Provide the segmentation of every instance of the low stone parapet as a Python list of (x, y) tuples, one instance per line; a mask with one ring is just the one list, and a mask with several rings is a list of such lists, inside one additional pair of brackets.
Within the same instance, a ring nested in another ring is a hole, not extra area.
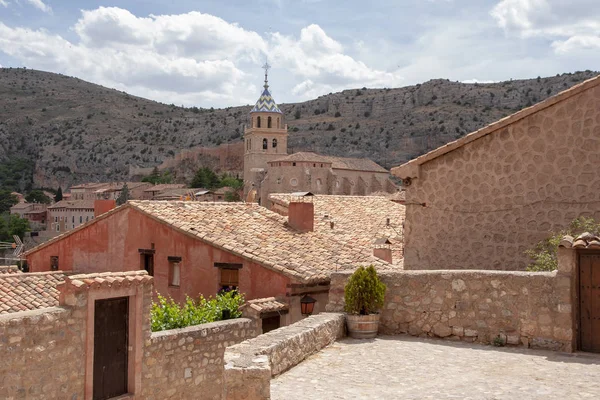
[(345, 318), (343, 313), (324, 313), (312, 316), (293, 324), (267, 333), (227, 348), (225, 352), (224, 399), (229, 400), (268, 400), (270, 396), (270, 379), (296, 365), (309, 356), (317, 352), (345, 335)]
[(258, 334), (255, 322), (245, 318), (229, 320), (197, 325), (184, 328), (153, 332), (145, 344), (143, 372), (143, 398), (151, 400), (180, 399), (194, 399), (198, 398), (220, 400), (222, 395), (223, 379), (223, 356), (226, 347), (254, 337)]

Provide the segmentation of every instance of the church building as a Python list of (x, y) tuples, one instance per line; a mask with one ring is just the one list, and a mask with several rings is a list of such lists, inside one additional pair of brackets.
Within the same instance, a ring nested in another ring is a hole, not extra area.
[(365, 195), (384, 192), (393, 193), (398, 190), (390, 179), (389, 171), (368, 159), (325, 156), (310, 152), (300, 152), (288, 155), (287, 150), (288, 133), (283, 114), (269, 91), (268, 78), (269, 65), (265, 63), (265, 73), (264, 90), (250, 113), (250, 124), (244, 131), (245, 150), (244, 159), (244, 191), (250, 201), (254, 201), (269, 207), (269, 194), (276, 193), (305, 192), (309, 191), (315, 194), (346, 195)]

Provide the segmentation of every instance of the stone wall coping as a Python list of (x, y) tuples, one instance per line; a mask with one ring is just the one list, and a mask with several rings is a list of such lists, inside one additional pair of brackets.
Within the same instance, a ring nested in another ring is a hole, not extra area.
[[(489, 276), (493, 275), (502, 276), (521, 276), (525, 277), (540, 276), (552, 277), (556, 276), (557, 271), (545, 272), (514, 271), (492, 270), (406, 270), (398, 271), (382, 270), (377, 272), (380, 277), (381, 276), (408, 275), (408, 276), (429, 275), (441, 275), (443, 279), (450, 279), (454, 277), (479, 275), (482, 276)], [(332, 273), (332, 277), (337, 276), (348, 276), (352, 275), (353, 271), (340, 271)]]
[(46, 317), (51, 319), (65, 313), (69, 313), (69, 309), (62, 307), (49, 307), (47, 308), (37, 309), (17, 312), (5, 314), (0, 315), (0, 325), (8, 324), (29, 323), (37, 323), (41, 317)]
[[(345, 326), (345, 315), (341, 313), (321, 313), (309, 317), (290, 325), (280, 328), (227, 348), (225, 355), (225, 369), (271, 369), (273, 375), (280, 373), (322, 348), (343, 335), (337, 334), (322, 343), (313, 342), (314, 346), (310, 346), (305, 336), (310, 334), (313, 339), (318, 336), (318, 331), (326, 326), (340, 324), (342, 333)], [(290, 344), (303, 341), (305, 344), (298, 349), (305, 354), (296, 355), (298, 359), (296, 363), (283, 367), (272, 364), (276, 352), (289, 350)]]
[(182, 328), (152, 332), (151, 337), (151, 341), (157, 341), (174, 340), (178, 339), (182, 336), (198, 336), (203, 337), (231, 329), (241, 329), (250, 328), (253, 323), (252, 319), (244, 318), (236, 318), (230, 320), (220, 321), (190, 326)]

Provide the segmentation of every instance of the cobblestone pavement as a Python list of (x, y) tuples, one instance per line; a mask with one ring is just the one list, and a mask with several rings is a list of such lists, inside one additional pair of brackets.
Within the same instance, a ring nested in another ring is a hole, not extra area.
[(405, 336), (381, 336), (374, 340), (345, 339), (332, 345), (271, 381), (271, 400), (364, 399), (513, 399), (519, 400), (540, 399), (600, 399), (600, 355), (584, 354), (574, 355), (518, 348), (501, 348), (440, 340), (422, 339)]

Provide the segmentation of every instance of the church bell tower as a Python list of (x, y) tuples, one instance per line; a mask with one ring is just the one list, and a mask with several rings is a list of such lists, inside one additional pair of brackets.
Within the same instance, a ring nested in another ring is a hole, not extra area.
[(250, 119), (250, 125), (245, 127), (244, 134), (245, 149), (244, 156), (244, 191), (245, 195), (255, 188), (260, 194), (260, 185), (267, 171), (267, 162), (287, 155), (287, 141), (288, 137), (287, 128), (284, 119), (284, 115), (278, 107), (269, 90), (268, 75), (269, 66), (266, 62), (264, 66), (265, 71), (264, 90), (249, 115)]

